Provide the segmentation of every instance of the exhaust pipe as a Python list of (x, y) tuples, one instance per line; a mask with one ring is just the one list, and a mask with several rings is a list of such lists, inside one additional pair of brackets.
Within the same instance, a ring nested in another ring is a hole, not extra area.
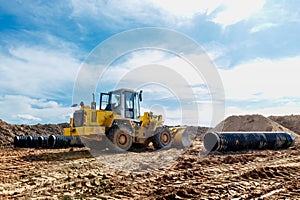
[(92, 99), (91, 106), (91, 110), (96, 110), (96, 106), (95, 97), (94, 93), (92, 93)]
[(251, 150), (260, 150), (269, 149), (273, 150), (278, 149), (284, 149), (288, 148), (294, 144), (295, 138), (292, 134), (285, 132), (208, 132), (204, 137), (204, 146), (207, 151), (216, 151), (223, 152), (228, 151)]

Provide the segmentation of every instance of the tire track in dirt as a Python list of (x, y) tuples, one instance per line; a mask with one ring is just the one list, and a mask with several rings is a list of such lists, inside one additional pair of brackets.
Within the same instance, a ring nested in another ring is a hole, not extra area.
[[(99, 173), (99, 168), (97, 167), (103, 168), (93, 157), (83, 158), (79, 151), (72, 153), (71, 157), (65, 157), (69, 154), (63, 150), (34, 150), (22, 149), (18, 150), (6, 149), (5, 152), (1, 151), (0, 155), (4, 155), (1, 159), (1, 164), (5, 160), (4, 164), (0, 165), (0, 197), (6, 198), (10, 197), (17, 198), (28, 196), (33, 198), (42, 196), (47, 197), (53, 197), (54, 193), (58, 194), (57, 198), (65, 194), (69, 194), (70, 188), (82, 185), (82, 187), (88, 186), (90, 187), (99, 185), (100, 186), (109, 173)], [(83, 189), (82, 191), (77, 191), (79, 195), (83, 193)], [(60, 158), (56, 159), (56, 154), (58, 154)], [(11, 156), (5, 157), (6, 153)], [(13, 151), (16, 155), (11, 155)], [(61, 155), (65, 155), (63, 160)], [(72, 196), (76, 195), (75, 191)]]
[[(283, 184), (289, 181), (293, 183), (292, 185), (297, 185), (297, 180), (300, 176), (299, 171), (299, 150), (285, 150), (281, 151), (254, 151), (247, 154), (211, 155), (201, 158), (194, 155), (184, 156), (178, 159), (178, 163), (172, 168), (149, 174), (124, 178), (125, 181), (120, 183), (111, 195), (117, 198), (123, 198), (128, 194), (121, 192), (125, 190), (130, 191), (131, 197), (136, 199), (153, 197), (164, 196), (165, 199), (172, 198), (192, 198), (199, 199), (199, 197), (216, 199), (223, 198), (242, 198), (246, 199), (259, 197), (279, 188), (283, 188)], [(285, 189), (278, 193), (274, 193), (273, 196), (286, 192), (285, 196), (294, 197), (295, 193)], [(141, 194), (134, 191), (146, 191)], [(129, 182), (130, 187), (126, 186), (125, 182)]]
[[(202, 141), (195, 141), (194, 145), (176, 160), (171, 166), (144, 173), (125, 173), (110, 169), (91, 156), (88, 151), (79, 149), (72, 151), (68, 149), (35, 150), (31, 149), (18, 149), (4, 148), (0, 150), (0, 198), (16, 198), (27, 197), (32, 199), (45, 198), (61, 199), (68, 196), (77, 198), (81, 197), (85, 199), (94, 197), (103, 198), (101, 197), (132, 199), (181, 199), (185, 198), (194, 199), (221, 199), (231, 198), (254, 199), (266, 195), (266, 199), (289, 198), (295, 198), (300, 195), (299, 187), (300, 173), (300, 152), (298, 146), (287, 150), (273, 151), (254, 151), (223, 154), (218, 153), (201, 157), (198, 150), (202, 148)], [(148, 157), (149, 153), (140, 153), (140, 158)], [(136, 154), (129, 154), (129, 156), (136, 156)]]

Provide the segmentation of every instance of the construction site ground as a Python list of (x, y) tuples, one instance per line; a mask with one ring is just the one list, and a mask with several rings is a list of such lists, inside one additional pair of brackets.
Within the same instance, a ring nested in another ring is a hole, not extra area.
[[(206, 154), (201, 139), (204, 133), (200, 133), (192, 146), (166, 165), (151, 169), (151, 158), (158, 163), (164, 154), (172, 155), (178, 154), (178, 150), (174, 148), (164, 151), (129, 152), (125, 154), (127, 160), (135, 160), (138, 154), (139, 163), (133, 162), (139, 166), (140, 171), (120, 171), (110, 167), (91, 155), (87, 149), (16, 149), (8, 146), (0, 148), (0, 199), (262, 199), (300, 199), (300, 147), (298, 139), (293, 147), (283, 150), (244, 151), (236, 152)], [(113, 154), (115, 161), (124, 159), (124, 154)], [(116, 162), (119, 168), (126, 167), (126, 162)]]

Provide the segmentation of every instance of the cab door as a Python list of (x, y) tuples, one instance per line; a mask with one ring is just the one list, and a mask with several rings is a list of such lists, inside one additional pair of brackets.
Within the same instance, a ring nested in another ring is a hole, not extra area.
[(127, 92), (125, 92), (125, 118), (136, 119), (140, 118), (139, 117), (139, 102), (137, 93)]

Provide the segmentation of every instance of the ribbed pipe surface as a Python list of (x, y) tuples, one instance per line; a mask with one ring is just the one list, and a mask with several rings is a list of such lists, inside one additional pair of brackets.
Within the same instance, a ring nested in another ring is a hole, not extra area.
[(295, 137), (291, 134), (286, 132), (208, 132), (204, 137), (204, 147), (209, 151), (218, 151), (222, 152), (227, 151), (251, 150), (274, 149), (284, 149), (288, 148), (294, 144)]
[(76, 147), (82, 147), (84, 146), (80, 139), (81, 138), (70, 136), (54, 135), (50, 135), (48, 139), (48, 147), (53, 148), (59, 148)]

